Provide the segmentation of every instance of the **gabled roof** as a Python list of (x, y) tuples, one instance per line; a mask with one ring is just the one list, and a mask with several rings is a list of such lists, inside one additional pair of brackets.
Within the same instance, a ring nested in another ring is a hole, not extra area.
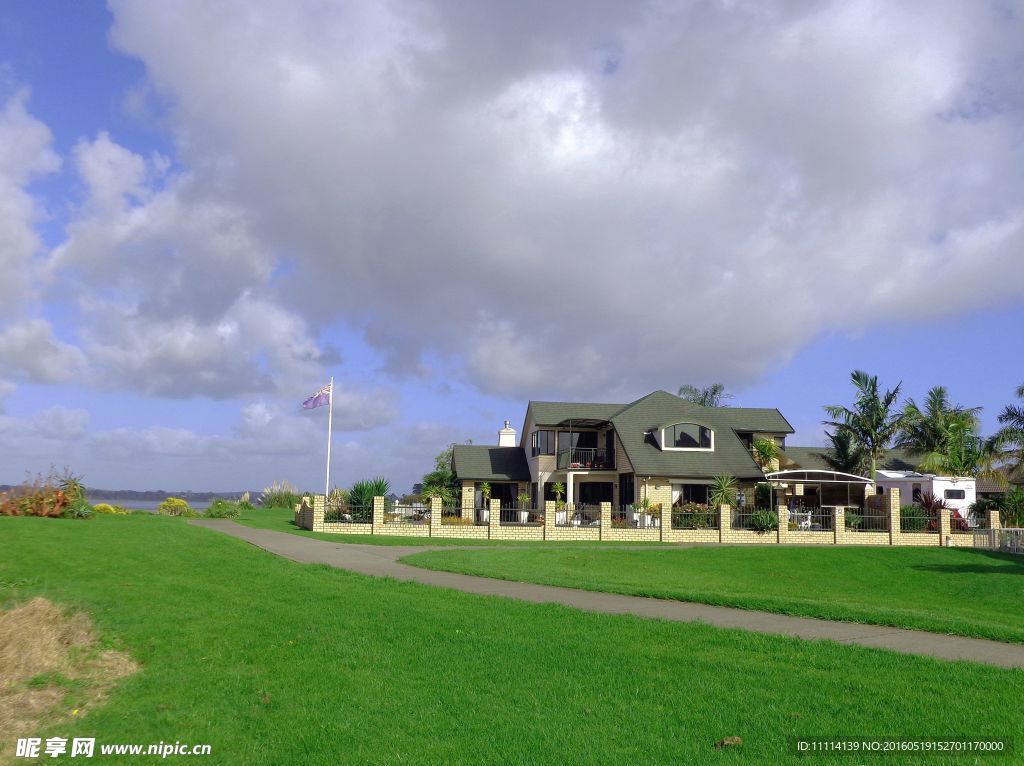
[(454, 472), (459, 479), (465, 479), (483, 481), (530, 481), (531, 477), (525, 451), (520, 447), (499, 447), (479, 445), (454, 445), (452, 461)]
[[(789, 433), (793, 430), (777, 410), (752, 410), (748, 408), (714, 408), (697, 405), (663, 391), (657, 391), (634, 402), (612, 416), (611, 420), (635, 472), (639, 475), (705, 478), (717, 475), (731, 475), (739, 479), (762, 478), (762, 473), (735, 431), (760, 431)], [(667, 424), (696, 421), (714, 430), (714, 451), (662, 451), (649, 433)]]
[(609, 421), (612, 415), (621, 410), (627, 405), (619, 404), (530, 401), (528, 406), (532, 411), (535, 424), (539, 426), (552, 426), (561, 424), (571, 420), (588, 420)]

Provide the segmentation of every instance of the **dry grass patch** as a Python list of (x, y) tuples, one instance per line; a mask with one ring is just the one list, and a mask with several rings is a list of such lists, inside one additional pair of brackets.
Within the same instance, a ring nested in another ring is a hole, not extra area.
[(82, 715), (101, 701), (118, 680), (137, 671), (138, 667), (129, 656), (121, 652), (101, 649), (89, 619), (83, 612), (69, 613), (44, 598), (37, 597), (0, 612), (0, 760), (13, 755), (13, 742), (20, 736), (39, 736), (42, 729), (66, 717)]

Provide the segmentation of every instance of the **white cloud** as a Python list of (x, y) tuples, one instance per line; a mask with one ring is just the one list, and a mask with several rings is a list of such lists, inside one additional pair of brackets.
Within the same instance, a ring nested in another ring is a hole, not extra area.
[[(313, 322), (338, 317), (365, 328), (367, 340), (389, 355), (392, 371), (419, 371), (426, 348), (466, 359), (471, 377), (486, 390), (523, 395), (541, 390), (581, 396), (661, 385), (698, 364), (709, 376), (748, 381), (824, 330), (857, 330), (870, 323), (966, 309), (1024, 295), (1019, 222), (1024, 206), (1019, 111), (1024, 101), (1015, 72), (1024, 42), (995, 6), (923, 3), (897, 6), (866, 1), (825, 5), (644, 3), (417, 5), (354, 3), (299, 15), (289, 3), (171, 4), (153, 8), (115, 1), (114, 44), (143, 60), (155, 87), (174, 104), (171, 119), (194, 185), (248, 212), (264, 242), (287, 248), (299, 268), (283, 284), (304, 298), (298, 310)], [(921, 294), (956, 292), (956, 301), (921, 301), (891, 286), (898, 280)]]
[(28, 89), (21, 89), (7, 99), (0, 108), (0, 272), (3, 276), (3, 298), (0, 302), (0, 321), (19, 316), (33, 296), (32, 260), (42, 246), (35, 228), (44, 213), (28, 190), (29, 184), (39, 177), (56, 171), (61, 163), (51, 147), (52, 137), (48, 127), (27, 112)]
[(0, 364), (5, 374), (18, 379), (45, 383), (68, 382), (80, 380), (87, 370), (87, 362), (84, 353), (77, 347), (56, 338), (49, 323), (40, 319), (11, 320), (0, 327)]

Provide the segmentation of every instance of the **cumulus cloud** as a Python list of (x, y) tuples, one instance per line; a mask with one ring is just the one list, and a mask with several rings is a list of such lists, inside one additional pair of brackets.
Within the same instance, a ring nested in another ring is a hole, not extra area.
[(21, 312), (34, 291), (31, 275), (32, 260), (42, 245), (34, 226), (44, 214), (27, 187), (33, 180), (57, 170), (61, 161), (52, 149), (52, 136), (47, 126), (30, 115), (27, 109), (29, 90), (21, 89), (9, 97), (0, 108), (0, 271), (3, 275), (3, 298), (0, 302), (0, 321)]
[(34, 382), (54, 383), (80, 380), (87, 369), (87, 361), (82, 351), (76, 346), (62, 341), (56, 337), (50, 324), (43, 319), (16, 319), (0, 325), (0, 364), (7, 375)]
[(1024, 295), (1021, 253), (1024, 192), (1019, 117), (1024, 97), (1016, 72), (1024, 44), (1017, 25), (999, 4), (838, 2), (822, 5), (780, 3), (348, 3), (300, 15), (286, 2), (253, 4), (235, 3), (114, 4), (114, 45), (144, 61), (154, 87), (173, 104), (169, 118), (195, 194), (209, 194), (247, 217), (262, 244), (287, 251), (297, 268), (274, 284), (304, 297), (296, 311), (313, 324), (338, 317), (360, 327), (397, 372), (421, 372), (425, 350), (465, 362), (465, 374), (484, 390), (523, 396), (541, 390), (582, 397), (661, 386), (684, 368), (735, 382), (749, 381), (824, 330), (856, 331), (874, 322), (934, 316)]

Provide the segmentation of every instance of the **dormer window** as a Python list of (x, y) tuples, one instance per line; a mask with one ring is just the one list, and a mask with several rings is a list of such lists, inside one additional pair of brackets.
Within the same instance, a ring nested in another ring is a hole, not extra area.
[(713, 450), (713, 431), (708, 427), (693, 423), (679, 423), (662, 428), (662, 449), (695, 450)]

